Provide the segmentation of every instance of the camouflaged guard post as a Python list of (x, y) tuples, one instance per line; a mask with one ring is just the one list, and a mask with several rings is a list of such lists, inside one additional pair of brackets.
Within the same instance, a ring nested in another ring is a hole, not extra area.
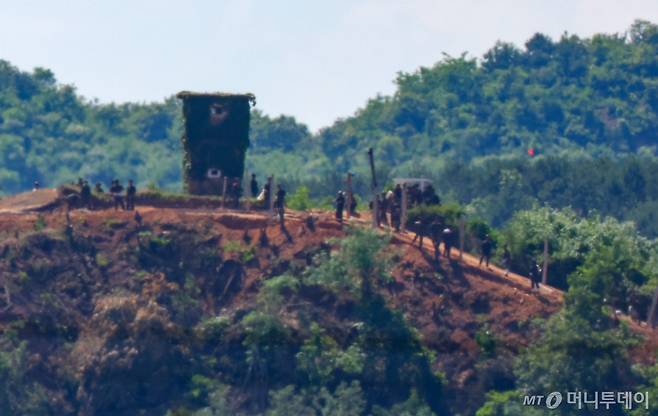
[(245, 154), (249, 143), (250, 104), (255, 104), (254, 94), (196, 93), (184, 91), (177, 94), (177, 97), (183, 101), (184, 133), (182, 140), (184, 152), (183, 167), (184, 182), (186, 192), (193, 194), (220, 195), (224, 176), (243, 179)]

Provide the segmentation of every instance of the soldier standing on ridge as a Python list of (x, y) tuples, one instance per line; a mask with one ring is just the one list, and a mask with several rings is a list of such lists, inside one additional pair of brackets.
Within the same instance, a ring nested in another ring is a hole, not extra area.
[(539, 290), (539, 284), (541, 280), (542, 276), (542, 270), (540, 266), (534, 261), (531, 262), (531, 263), (529, 275), (530, 275), (531, 283), (531, 290)]
[(402, 203), (402, 188), (400, 184), (399, 183), (394, 187), (393, 194), (394, 194), (395, 202), (401, 205)]
[(444, 254), (446, 258), (450, 259), (451, 255), (451, 249), (453, 245), (454, 239), (454, 234), (451, 228), (450, 227), (446, 227), (442, 232), (442, 238), (444, 245)]
[(104, 193), (104, 191), (100, 182), (96, 182), (95, 187), (95, 192), (100, 194)]
[(489, 264), (491, 253), (493, 247), (493, 243), (488, 234), (487, 234), (481, 244), (481, 256), (479, 262), (479, 266), (481, 266), (484, 260), (485, 261), (486, 259), (486, 267), (489, 268)]
[(253, 198), (257, 198), (259, 193), (258, 182), (257, 184), (256, 175), (252, 172), (250, 183), (250, 188), (251, 194)]
[(91, 210), (93, 209), (92, 204), (91, 189), (88, 182), (85, 179), (82, 183), (80, 191), (80, 195), (82, 202), (82, 203), (87, 209)]
[(114, 203), (114, 207), (115, 211), (118, 210), (119, 205), (123, 211), (125, 210), (125, 206), (122, 194), (124, 188), (120, 184), (118, 179), (114, 179), (110, 188), (110, 192), (112, 195)]
[(350, 207), (348, 207), (349, 209), (350, 215), (354, 216), (356, 214), (357, 202), (356, 197), (353, 193), (351, 200), (350, 201)]
[(277, 210), (279, 217), (281, 226), (284, 227), (284, 217), (285, 201), (286, 191), (280, 186), (282, 185), (277, 185), (277, 192), (275, 202), (275, 206)]
[(126, 206), (127, 210), (134, 210), (135, 206), (136, 186), (135, 188), (134, 183), (132, 179), (130, 179), (129, 182), (128, 186), (126, 190)]
[(231, 184), (230, 193), (231, 196), (234, 200), (234, 204), (235, 208), (239, 208), (239, 203), (242, 192), (240, 181), (238, 178), (234, 178)]
[(343, 213), (345, 202), (345, 197), (343, 192), (339, 190), (335, 199), (335, 205), (336, 209), (335, 216), (338, 221), (341, 222), (343, 221)]
[(428, 230), (430, 239), (431, 239), (434, 249), (434, 253), (435, 261), (438, 261), (440, 256), (440, 244), (442, 237), (442, 229), (443, 225), (442, 221), (436, 218), (429, 224)]
[(420, 188), (419, 184), (416, 183), (411, 186), (410, 191), (410, 199), (412, 204), (410, 205), (414, 206), (419, 206), (422, 202), (422, 197)]
[(391, 226), (393, 226), (396, 232), (400, 232), (401, 214), (401, 206), (394, 201), (392, 197), (389, 201), (391, 214)]
[(415, 235), (412, 241), (412, 245), (417, 241), (415, 240), (419, 239), (419, 247), (422, 248), (423, 246), (423, 241), (424, 235), (427, 231), (429, 227), (424, 217), (420, 217), (419, 220), (414, 223), (414, 227), (416, 227), (415, 231)]

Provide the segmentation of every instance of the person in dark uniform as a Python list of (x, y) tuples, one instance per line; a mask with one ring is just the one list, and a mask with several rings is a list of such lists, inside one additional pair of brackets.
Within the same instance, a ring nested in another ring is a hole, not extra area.
[(411, 206), (417, 206), (421, 204), (422, 202), (422, 196), (419, 184), (415, 183), (417, 184), (413, 184), (409, 190), (409, 194), (410, 198)]
[(135, 208), (135, 204), (136, 188), (132, 179), (130, 180), (129, 181), (128, 186), (126, 190), (126, 209), (129, 210), (134, 210)]
[(394, 201), (390, 201), (390, 206), (391, 226), (394, 227), (395, 231), (398, 232), (400, 231), (401, 217), (401, 205), (399, 204)]
[(259, 191), (258, 185), (255, 174), (253, 174), (251, 175), (250, 186), (251, 196), (255, 198), (258, 197)]
[(446, 227), (442, 232), (442, 238), (444, 245), (444, 254), (446, 258), (450, 259), (451, 255), (451, 250), (454, 243), (454, 234), (451, 228), (450, 227)]
[(339, 190), (335, 199), (335, 208), (336, 206), (335, 216), (338, 221), (341, 222), (343, 221), (343, 213), (345, 202), (345, 197), (343, 192)]
[(95, 189), (94, 189), (96, 193), (100, 194), (104, 193), (104, 190), (101, 183), (99, 182), (98, 181), (95, 185)]
[(435, 261), (438, 261), (440, 256), (440, 243), (443, 237), (442, 233), (443, 231), (443, 224), (441, 219), (435, 218), (429, 225), (427, 232), (428, 232), (434, 248), (434, 253)]
[(488, 269), (489, 267), (490, 258), (493, 246), (493, 243), (488, 233), (483, 240), (481, 244), (481, 256), (479, 262), (480, 267), (484, 260)]
[(539, 290), (539, 284), (541, 280), (542, 274), (542, 270), (541, 268), (536, 262), (532, 261), (531, 263), (529, 275), (530, 275), (531, 285), (531, 290)]
[(412, 241), (412, 246), (419, 238), (419, 247), (422, 248), (423, 246), (423, 241), (424, 235), (428, 232), (429, 226), (424, 217), (422, 217), (414, 223), (415, 233), (414, 237)]
[(122, 194), (124, 188), (123, 187), (116, 178), (114, 179), (110, 188), (110, 192), (112, 195), (114, 203), (114, 208), (116, 212), (120, 206), (122, 210), (125, 210), (125, 206), (124, 201)]
[(238, 178), (234, 178), (231, 184), (230, 191), (230, 195), (233, 200), (234, 207), (237, 208), (239, 207), (239, 204), (242, 193), (242, 190), (241, 186), (240, 181)]
[(94, 207), (92, 207), (92, 202), (91, 189), (89, 183), (85, 180), (84, 179), (81, 186), (80, 195), (82, 203), (86, 208), (90, 210)]
[(277, 192), (275, 202), (275, 207), (279, 216), (281, 226), (283, 226), (284, 222), (284, 215), (286, 191), (280, 186), (282, 185), (277, 185)]
[(401, 206), (402, 202), (402, 188), (400, 184), (398, 183), (394, 188), (393, 192), (396, 203), (400, 204)]
[(502, 257), (503, 265), (505, 268), (504, 275), (506, 278), (509, 274), (509, 273), (511, 266), (511, 260), (512, 262), (511, 254), (509, 250), (508, 246), (505, 246), (503, 255)]
[(357, 206), (358, 203), (355, 195), (353, 193), (350, 201), (350, 205), (349, 209), (350, 215), (354, 216), (357, 212), (356, 210)]

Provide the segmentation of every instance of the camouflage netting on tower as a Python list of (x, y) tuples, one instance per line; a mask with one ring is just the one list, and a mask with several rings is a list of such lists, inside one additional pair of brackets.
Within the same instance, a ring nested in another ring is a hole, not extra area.
[(255, 104), (255, 96), (251, 94), (197, 93), (183, 91), (176, 96), (183, 101), (184, 133), (182, 139), (184, 153), (183, 166), (183, 173), (186, 192), (194, 194), (220, 194), (224, 177), (233, 178), (243, 178), (245, 156), (249, 143), (250, 104)]

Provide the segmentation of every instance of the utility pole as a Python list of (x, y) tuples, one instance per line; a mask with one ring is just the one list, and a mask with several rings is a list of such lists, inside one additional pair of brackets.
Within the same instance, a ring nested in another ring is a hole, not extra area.
[(548, 267), (549, 251), (548, 236), (546, 236), (544, 240), (543, 262), (542, 277), (542, 284), (545, 285), (547, 284)]
[(269, 202), (268, 200), (269, 206), (268, 208), (269, 212), (269, 217), (272, 218), (274, 211), (274, 180), (274, 175), (272, 175), (268, 177), (269, 192)]
[(346, 200), (345, 202), (347, 210), (347, 218), (351, 218), (351, 207), (353, 198), (352, 185), (352, 173), (348, 172), (347, 175), (346, 186), (347, 190), (346, 195)]
[(379, 211), (377, 193), (377, 185), (376, 178), (374, 161), (373, 148), (369, 148), (368, 153), (370, 166), (371, 170), (372, 180), (371, 187), (373, 199), (373, 205), (372, 224), (373, 228), (377, 228)]
[(402, 187), (401, 216), (401, 231), (404, 233), (406, 230), (407, 216), (408, 201), (407, 184), (403, 183)]
[(461, 214), (459, 218), (459, 235), (460, 255), (459, 259), (461, 263), (463, 260), (464, 247), (465, 239), (465, 223), (464, 214)]
[(225, 205), (227, 186), (227, 180), (228, 180), (227, 176), (223, 176), (222, 198), (221, 206), (223, 210), (224, 207), (225, 209)]

